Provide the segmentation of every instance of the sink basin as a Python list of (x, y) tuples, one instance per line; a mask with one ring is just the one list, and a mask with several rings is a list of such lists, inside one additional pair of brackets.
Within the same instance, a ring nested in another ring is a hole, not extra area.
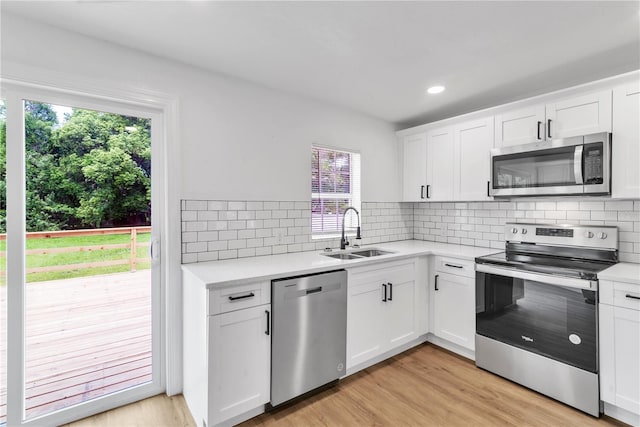
[(335, 253), (331, 254), (322, 254), (322, 255), (336, 259), (346, 260), (363, 258), (361, 257), (363, 256), (354, 255), (350, 253)]
[(389, 254), (393, 253), (392, 252), (380, 250), (378, 249), (367, 249), (369, 250), (355, 251), (350, 254), (357, 255), (363, 257), (371, 257)]
[(371, 249), (351, 250), (348, 252), (322, 253), (321, 255), (329, 257), (336, 259), (344, 260), (348, 260), (359, 259), (367, 257), (372, 257), (394, 253), (393, 252), (380, 250), (380, 249), (373, 248)]

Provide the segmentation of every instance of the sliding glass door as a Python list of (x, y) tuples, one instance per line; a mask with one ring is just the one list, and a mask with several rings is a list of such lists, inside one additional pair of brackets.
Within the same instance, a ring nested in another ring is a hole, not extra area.
[(10, 189), (7, 199), (7, 257), (10, 266), (6, 275), (9, 303), (8, 376), (9, 391), (6, 409), (9, 425), (59, 424), (159, 393), (163, 390), (161, 327), (161, 267), (159, 245), (161, 234), (162, 164), (155, 154), (162, 141), (162, 115), (156, 111), (126, 104), (15, 86), (7, 91), (7, 181)]

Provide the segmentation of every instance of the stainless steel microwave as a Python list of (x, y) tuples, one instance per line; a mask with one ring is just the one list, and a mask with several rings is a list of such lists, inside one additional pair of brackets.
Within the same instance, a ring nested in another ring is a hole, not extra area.
[(491, 180), (489, 188), (489, 195), (497, 197), (560, 195), (606, 195), (611, 193), (611, 133), (598, 133), (523, 145), (506, 147), (491, 150)]

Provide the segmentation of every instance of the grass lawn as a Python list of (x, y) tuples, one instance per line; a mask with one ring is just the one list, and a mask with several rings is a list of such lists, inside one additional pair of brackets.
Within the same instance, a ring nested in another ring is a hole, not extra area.
[[(87, 263), (114, 260), (123, 260), (129, 258), (129, 248), (122, 249), (112, 249), (46, 254), (33, 254), (27, 255), (26, 263), (28, 268)], [(45, 249), (86, 246), (95, 246), (117, 244), (128, 244), (130, 240), (130, 234), (116, 235), (76, 236), (59, 238), (27, 239), (27, 249)], [(51, 272), (45, 272), (31, 273), (27, 275), (27, 282), (45, 281), (50, 280), (97, 275), (129, 271), (129, 264), (113, 266), (88, 268)], [(148, 243), (150, 239), (150, 233), (138, 233), (137, 240), (138, 245)], [(137, 259), (148, 258), (148, 246), (138, 246)], [(137, 262), (137, 270), (150, 268), (150, 262)], [(6, 259), (3, 254), (0, 258), (0, 271), (6, 271)], [(0, 251), (6, 251), (6, 241), (0, 241)], [(0, 284), (5, 284), (5, 277), (3, 274), (0, 278)]]

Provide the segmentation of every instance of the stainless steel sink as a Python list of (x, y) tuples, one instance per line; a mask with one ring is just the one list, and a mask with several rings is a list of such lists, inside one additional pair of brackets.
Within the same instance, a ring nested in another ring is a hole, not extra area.
[(362, 256), (354, 255), (350, 253), (326, 253), (321, 254), (332, 258), (344, 260), (357, 259), (362, 258)]
[(372, 257), (394, 253), (393, 252), (380, 250), (381, 249), (372, 248), (371, 249), (353, 250), (341, 252), (336, 252), (334, 253), (328, 252), (320, 254), (322, 255), (336, 259), (345, 260), (362, 259), (360, 258)]
[(392, 252), (380, 250), (378, 249), (370, 249), (366, 250), (358, 251), (351, 252), (351, 254), (356, 255), (363, 257), (371, 257), (389, 254), (393, 253)]

